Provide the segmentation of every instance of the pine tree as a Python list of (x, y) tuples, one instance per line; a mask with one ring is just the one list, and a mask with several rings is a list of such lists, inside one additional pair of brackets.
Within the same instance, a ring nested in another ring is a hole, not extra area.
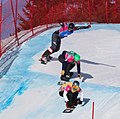
[[(20, 14), (18, 15), (20, 23), (19, 26), (20, 26), (19, 29), (25, 29), (23, 30), (29, 29), (32, 27), (36, 27), (36, 26), (48, 23), (55, 23), (60, 19), (63, 21), (85, 22), (89, 22), (89, 21), (93, 22), (104, 23), (106, 22), (106, 2), (107, 0), (30, 0), (26, 0), (26, 4), (24, 8), (23, 9), (23, 13), (25, 13), (21, 16)], [(110, 22), (120, 22), (120, 0), (117, 0), (116, 10), (114, 10), (114, 4), (110, 4), (112, 3), (109, 1), (113, 1), (115, 0), (108, 0), (109, 4), (108, 16), (109, 23)], [(116, 17), (114, 12), (114, 11), (116, 11)]]
[(23, 12), (24, 14), (22, 15), (18, 14), (18, 18), (20, 22), (19, 25), (20, 28), (18, 29), (22, 29), (26, 30), (32, 28), (30, 27), (35, 27), (41, 24), (42, 22), (42, 20), (45, 15), (47, 11), (45, 9), (45, 0), (28, 0), (30, 1), (26, 1), (26, 4), (24, 8), (23, 7)]

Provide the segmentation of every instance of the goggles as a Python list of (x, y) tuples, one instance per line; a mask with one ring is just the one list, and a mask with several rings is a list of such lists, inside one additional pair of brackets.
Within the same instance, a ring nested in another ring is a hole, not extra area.
[(73, 91), (77, 91), (78, 90), (78, 86), (77, 85), (73, 85), (72, 88)]

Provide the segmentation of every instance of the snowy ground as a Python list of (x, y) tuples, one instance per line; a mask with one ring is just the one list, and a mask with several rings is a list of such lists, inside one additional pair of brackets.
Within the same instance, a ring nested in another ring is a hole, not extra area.
[[(29, 41), (23, 44), (21, 48), (16, 49), (17, 53), (13, 57), (13, 62), (9, 65), (10, 68), (7, 73), (0, 81), (0, 119), (74, 119), (72, 118), (81, 119), (91, 119), (91, 110), (92, 102), (95, 101), (95, 119), (119, 119), (120, 111), (120, 83), (119, 79), (120, 75), (120, 50), (119, 52), (120, 44), (120, 25), (106, 24), (95, 24), (89, 29), (77, 31), (73, 34), (67, 37), (62, 40), (62, 45), (60, 51), (52, 55), (56, 57), (64, 50), (73, 50), (77, 52), (81, 55), (81, 64), (82, 74), (85, 78), (82, 80), (80, 80), (84, 93), (84, 101), (83, 106), (77, 106), (77, 107), (72, 114), (62, 114), (62, 110), (66, 107), (63, 99), (58, 95), (58, 91), (59, 87), (56, 83), (59, 81), (59, 77), (61, 69), (61, 65), (58, 60), (52, 61), (46, 65), (41, 65), (38, 60), (45, 49), (49, 47), (52, 33), (59, 28), (54, 28), (43, 33)], [(76, 68), (72, 70), (76, 73)]]

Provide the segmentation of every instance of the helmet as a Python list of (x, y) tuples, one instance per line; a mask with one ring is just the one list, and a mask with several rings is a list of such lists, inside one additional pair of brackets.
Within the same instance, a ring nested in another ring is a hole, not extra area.
[(73, 84), (73, 86), (79, 86), (79, 82), (78, 81), (74, 81)]
[(73, 30), (75, 26), (74, 23), (70, 23), (68, 27), (69, 30)]
[(77, 91), (78, 91), (79, 87), (79, 82), (78, 81), (74, 81), (72, 85), (72, 90), (71, 90), (73, 93)]
[(73, 56), (75, 56), (76, 53), (73, 51), (68, 52)]
[(74, 57), (74, 59), (76, 62), (80, 61), (80, 55), (76, 54)]

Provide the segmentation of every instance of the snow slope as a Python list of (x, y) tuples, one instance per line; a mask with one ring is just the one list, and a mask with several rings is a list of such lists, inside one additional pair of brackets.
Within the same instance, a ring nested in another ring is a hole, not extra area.
[[(115, 25), (107, 25), (106, 29), (105, 27), (104, 29), (104, 25), (93, 25), (92, 28), (93, 29), (81, 30), (83, 32), (78, 32), (67, 37), (62, 40), (62, 44), (61, 49), (59, 52), (53, 54), (54, 57), (58, 57), (60, 53), (62, 53), (63, 50), (68, 50), (68, 51), (72, 50), (75, 51), (81, 55), (82, 73), (85, 78), (86, 82), (98, 83), (101, 84), (115, 86), (120, 86), (120, 82), (118, 82), (120, 75), (119, 70), (120, 72), (120, 60), (119, 62), (120, 55), (120, 51), (118, 50), (120, 47), (120, 31), (115, 29), (118, 29), (119, 26)], [(30, 69), (33, 71), (41, 72), (49, 74), (58, 75), (60, 74), (61, 68), (61, 64), (56, 60), (43, 66), (38, 60), (41, 54), (41, 52), (40, 52), (33, 57), (35, 61), (35, 63), (30, 66)], [(51, 66), (52, 68), (54, 65), (54, 70), (51, 70)], [(115, 28), (113, 30), (109, 29), (109, 27), (111, 28)], [(74, 71), (76, 72), (76, 68)], [(102, 76), (102, 80), (101, 78)], [(113, 79), (114, 77), (114, 81)]]
[[(49, 47), (52, 33), (58, 28), (51, 29), (45, 32), (36, 37), (29, 41), (23, 44), (21, 48), (15, 49), (19, 52), (14, 56), (14, 60), (10, 66), (10, 68), (5, 76), (4, 75), (0, 81), (0, 119), (74, 119), (72, 118), (81, 119), (91, 119), (91, 110), (92, 102), (95, 101), (95, 119), (119, 119), (120, 111), (120, 83), (119, 79), (120, 75), (120, 50), (119, 52), (120, 44), (120, 24), (94, 24), (91, 29), (77, 31), (73, 34), (67, 37), (62, 40), (62, 45), (60, 51), (52, 55), (56, 57), (64, 50), (73, 50), (77, 52), (81, 55), (82, 75), (84, 76), (84, 80), (80, 80), (84, 93), (84, 102), (82, 106), (77, 106), (77, 107), (72, 114), (62, 114), (62, 111), (65, 107), (64, 99), (59, 96), (58, 93), (59, 86), (56, 84), (59, 80), (59, 76), (61, 68), (61, 64), (56, 60), (51, 62), (46, 65), (41, 65), (38, 60), (44, 50)], [(76, 72), (76, 68), (72, 70)]]

